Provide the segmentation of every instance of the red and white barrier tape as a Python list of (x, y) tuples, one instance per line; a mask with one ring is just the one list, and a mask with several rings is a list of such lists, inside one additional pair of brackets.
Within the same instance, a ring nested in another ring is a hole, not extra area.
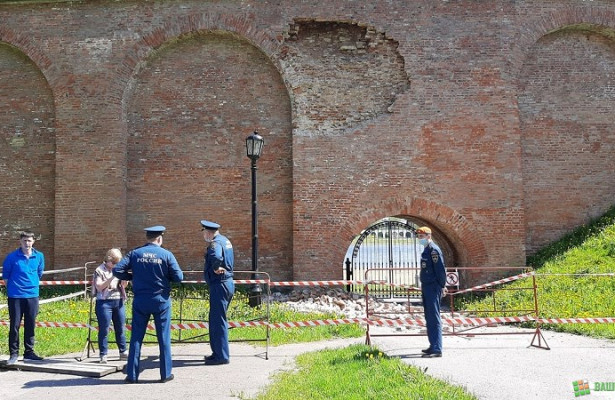
[(539, 318), (534, 321), (547, 324), (572, 324), (579, 323), (584, 324), (607, 323), (615, 323), (615, 317), (596, 317), (592, 318)]
[[(40, 327), (63, 328), (82, 328), (97, 329), (97, 328), (88, 324), (81, 323), (61, 322), (51, 322), (37, 321), (35, 325)], [(10, 326), (10, 320), (0, 320), (0, 326)]]
[(455, 295), (463, 293), (486, 288), (496, 285), (504, 283), (512, 282), (513, 281), (531, 276), (535, 274), (535, 271), (524, 273), (491, 282), (462, 290), (458, 291), (451, 292), (451, 294)]
[[(341, 280), (325, 281), (273, 281), (262, 279), (244, 279), (242, 280), (234, 280), (234, 284), (268, 284), (271, 286), (300, 286), (304, 287), (307, 286), (311, 287), (320, 286), (337, 286), (352, 285), (375, 284), (383, 284), (387, 282), (379, 280), (367, 281)], [(205, 283), (205, 280), (188, 280), (181, 282), (190, 284), (201, 283)]]
[[(374, 320), (366, 318), (344, 318), (338, 319), (299, 321), (272, 323), (265, 321), (229, 321), (229, 326), (233, 328), (267, 326), (271, 328), (286, 328), (309, 327), (354, 324), (367, 324), (373, 326), (395, 326), (408, 325), (425, 326), (427, 322), (422, 318), (392, 319), (384, 319)], [(506, 324), (525, 322), (536, 322), (548, 324), (570, 324), (579, 323), (586, 324), (615, 323), (615, 317), (579, 318), (537, 318), (530, 316), (516, 316), (514, 317), (501, 317), (467, 318), (463, 317), (453, 318), (442, 318), (443, 323), (449, 325), (460, 325), (469, 326), (473, 325)], [(55, 328), (86, 328), (94, 330), (99, 328), (88, 324), (64, 322), (44, 322), (38, 321), (35, 326)], [(171, 324), (171, 330), (177, 330), (208, 329), (209, 325), (206, 321), (186, 323)], [(0, 325), (9, 326), (9, 320), (0, 320)], [(155, 330), (155, 324), (148, 324), (147, 330)], [(131, 330), (131, 326), (127, 325), (127, 329)]]

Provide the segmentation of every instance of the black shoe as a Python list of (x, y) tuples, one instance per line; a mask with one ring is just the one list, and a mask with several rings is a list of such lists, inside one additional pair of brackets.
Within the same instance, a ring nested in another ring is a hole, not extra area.
[(129, 379), (127, 376), (124, 381), (125, 383), (130, 384), (134, 384), (139, 383), (135, 380)]
[(435, 358), (442, 357), (442, 353), (440, 352), (430, 352), (428, 353), (424, 354), (423, 353), (422, 358)]
[(421, 350), (421, 352), (427, 354), (431, 353), (431, 348), (428, 348)]
[(160, 380), (161, 383), (165, 383), (173, 380), (174, 379), (174, 375), (172, 374), (170, 374), (167, 378), (163, 379)]
[(26, 360), (35, 361), (39, 361), (43, 360), (43, 357), (38, 356), (36, 353), (33, 352), (31, 353), (24, 354), (23, 359)]
[(215, 360), (216, 358), (213, 354), (209, 356), (207, 356), (203, 359), (206, 361)]
[(229, 364), (230, 362), (229, 360), (213, 359), (209, 360), (207, 360), (205, 361), (205, 365), (218, 365)]

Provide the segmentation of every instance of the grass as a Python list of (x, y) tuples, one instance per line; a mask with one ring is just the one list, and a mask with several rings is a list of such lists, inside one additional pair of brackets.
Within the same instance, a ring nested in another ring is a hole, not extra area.
[(462, 388), (428, 376), (419, 369), (407, 366), (399, 359), (386, 356), (376, 348), (363, 345), (354, 345), (342, 349), (328, 350), (301, 354), (297, 357), (295, 370), (283, 372), (274, 377), (274, 383), (256, 397), (255, 400), (294, 399), (328, 400), (333, 399), (355, 400), (376, 399), (380, 400), (391, 399), (477, 399)]
[[(615, 206), (601, 217), (575, 230), (528, 259), (528, 265), (533, 267), (536, 272), (537, 295), (539, 315), (544, 318), (591, 318), (615, 316), (615, 277), (590, 275), (611, 273), (615, 272)], [(501, 311), (497, 315), (513, 315), (505, 310), (533, 309), (533, 292), (529, 290), (509, 290), (514, 288), (531, 287), (531, 279), (526, 278), (503, 286), (507, 290), (500, 290), (481, 299), (466, 296), (456, 301), (455, 308), (465, 310), (478, 310), (477, 315), (488, 316), (486, 312), (479, 311), (495, 310)], [(602, 338), (615, 339), (615, 323), (603, 324), (556, 324), (542, 325), (542, 328)]]

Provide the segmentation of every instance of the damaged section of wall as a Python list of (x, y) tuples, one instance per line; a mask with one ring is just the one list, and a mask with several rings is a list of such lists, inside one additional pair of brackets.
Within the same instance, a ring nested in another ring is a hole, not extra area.
[(342, 133), (387, 112), (398, 95), (409, 89), (410, 81), (405, 71), (403, 58), (398, 52), (398, 43), (372, 27), (361, 26), (357, 24), (331, 21), (297, 20), (290, 27), (286, 40), (281, 63), (288, 72), (287, 79), (291, 89), (296, 113), (294, 132), (299, 135), (334, 135)]

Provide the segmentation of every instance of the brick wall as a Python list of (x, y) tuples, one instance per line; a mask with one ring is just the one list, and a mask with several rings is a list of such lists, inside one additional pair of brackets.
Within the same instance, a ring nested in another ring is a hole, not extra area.
[(92, 2), (3, 2), (0, 6), (0, 181), (4, 190), (0, 205), (0, 252), (17, 247), (17, 231), (29, 227), (42, 235), (38, 247), (47, 253), (49, 268), (61, 269), (100, 260), (108, 247), (130, 248), (143, 243), (143, 226), (166, 224), (165, 244), (187, 269), (199, 270), (204, 246), (198, 223), (201, 218), (217, 220), (235, 245), (239, 269), (251, 268), (250, 162), (245, 155), (245, 138), (256, 129), (265, 137), (264, 156), (258, 161), (259, 267), (277, 279), (340, 279), (343, 259), (353, 237), (380, 218), (397, 215), (434, 228), (451, 264), (466, 267), (522, 267), (527, 255), (610, 208), (615, 194), (613, 62), (615, 58), (615, 5), (608, 1), (424, 1), (327, 2), (195, 1), (100, 1)]

